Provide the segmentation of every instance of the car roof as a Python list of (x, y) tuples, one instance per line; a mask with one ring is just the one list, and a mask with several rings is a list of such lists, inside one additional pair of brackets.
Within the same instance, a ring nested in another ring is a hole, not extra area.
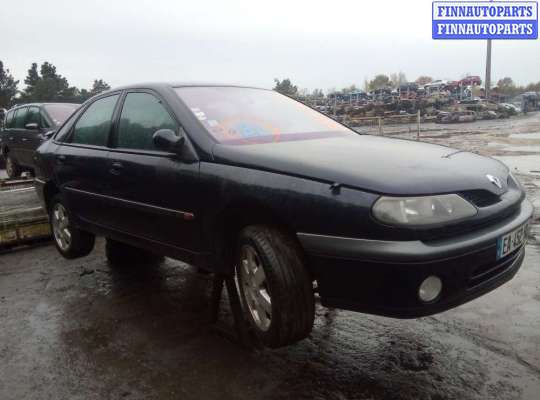
[(188, 87), (228, 87), (249, 88), (266, 90), (270, 89), (246, 85), (234, 84), (221, 83), (207, 82), (144, 82), (146, 83), (131, 84), (113, 88), (109, 91), (114, 91), (132, 89), (141, 89), (143, 88), (160, 90), (161, 89), (171, 88)]
[(37, 106), (39, 107), (47, 105), (71, 105), (78, 106), (82, 105), (77, 103), (57, 102), (41, 102), (37, 103), (30, 103), (18, 104), (12, 107), (9, 111), (14, 110), (18, 108), (32, 106)]

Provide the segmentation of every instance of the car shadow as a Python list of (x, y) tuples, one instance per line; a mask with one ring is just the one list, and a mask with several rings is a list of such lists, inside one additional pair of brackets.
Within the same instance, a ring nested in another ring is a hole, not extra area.
[[(92, 265), (85, 266), (90, 273), (80, 275), (80, 296), (72, 299), (64, 307), (61, 338), (64, 352), (72, 365), (81, 369), (79, 380), (114, 398), (178, 398), (170, 393), (180, 394), (183, 399), (203, 399), (318, 398), (333, 399), (356, 398), (470, 398), (480, 393), (466, 388), (476, 383), (481, 388), (488, 371), (479, 358), (460, 355), (462, 364), (456, 365), (453, 355), (448, 352), (449, 346), (422, 332), (415, 332), (414, 323), (403, 326), (393, 320), (328, 309), (318, 306), (314, 330), (309, 339), (283, 349), (250, 351), (214, 332), (209, 317), (212, 275), (199, 274), (192, 266), (168, 259), (163, 263), (151, 265), (143, 263), (113, 266), (97, 259)], [(221, 301), (225, 319), (231, 321), (227, 301)], [(453, 389), (444, 388), (444, 382), (455, 384)], [(465, 379), (468, 385), (459, 385)]]

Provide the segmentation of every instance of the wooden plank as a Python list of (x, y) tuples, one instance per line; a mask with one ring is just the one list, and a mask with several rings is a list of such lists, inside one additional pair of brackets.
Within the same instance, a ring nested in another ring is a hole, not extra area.
[(0, 187), (0, 247), (13, 246), (52, 236), (47, 215), (41, 205), (33, 186), (27, 186), (32, 182), (25, 181), (23, 187), (21, 182), (9, 185)]

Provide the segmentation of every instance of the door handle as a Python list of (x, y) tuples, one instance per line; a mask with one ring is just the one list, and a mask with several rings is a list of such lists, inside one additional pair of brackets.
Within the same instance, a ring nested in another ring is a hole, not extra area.
[(66, 158), (66, 156), (64, 155), (57, 155), (56, 158), (57, 164), (61, 164), (65, 162)]
[(118, 161), (115, 161), (111, 163), (111, 167), (109, 171), (111, 174), (116, 175), (120, 175), (120, 174), (124, 167), (122, 163)]
[(12, 136), (8, 138), (10, 139), (8, 140), (13, 141), (14, 137)]

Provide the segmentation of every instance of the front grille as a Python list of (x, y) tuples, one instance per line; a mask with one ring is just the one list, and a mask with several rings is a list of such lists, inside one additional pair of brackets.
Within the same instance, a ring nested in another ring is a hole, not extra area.
[(506, 220), (512, 219), (519, 211), (519, 203), (518, 203), (501, 211), (496, 214), (478, 221), (473, 221), (465, 225), (463, 224), (450, 225), (443, 228), (434, 229), (423, 231), (420, 239), (427, 242), (435, 240), (440, 240), (457, 236), (462, 234), (469, 233), (485, 228), (497, 223), (502, 223)]
[(461, 192), (460, 195), (473, 204), (478, 207), (486, 207), (495, 204), (501, 200), (499, 196), (490, 192), (486, 190), (471, 190), (469, 191)]
[(522, 249), (522, 246), (513, 252), (508, 255), (503, 259), (495, 262), (491, 262), (479, 266), (473, 270), (469, 278), (467, 287), (470, 289), (475, 287), (508, 270), (513, 264), (519, 255)]

